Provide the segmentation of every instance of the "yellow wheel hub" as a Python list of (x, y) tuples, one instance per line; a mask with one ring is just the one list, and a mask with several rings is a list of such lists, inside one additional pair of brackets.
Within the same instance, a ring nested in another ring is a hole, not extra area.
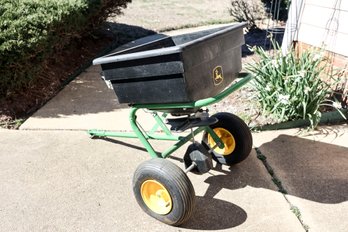
[(170, 195), (168, 191), (162, 184), (155, 180), (148, 180), (144, 182), (143, 182), (141, 186), (140, 192), (143, 200), (147, 207), (154, 212), (161, 215), (165, 215), (169, 213), (172, 209), (172, 200)]
[[(214, 131), (224, 144), (224, 148), (220, 149), (222, 148), (216, 147), (213, 151), (224, 156), (229, 155), (235, 150), (236, 144), (234, 137), (229, 131), (223, 128), (215, 128)], [(216, 146), (216, 144), (213, 138), (212, 138), (210, 134), (208, 134), (208, 144), (211, 148), (212, 147)]]

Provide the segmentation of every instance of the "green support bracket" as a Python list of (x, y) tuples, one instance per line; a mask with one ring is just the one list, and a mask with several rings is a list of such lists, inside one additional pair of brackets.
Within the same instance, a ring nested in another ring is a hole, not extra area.
[(139, 108), (132, 107), (129, 116), (129, 120), (132, 128), (135, 133), (139, 139), (145, 147), (148, 152), (152, 158), (156, 158), (156, 157), (160, 158), (160, 154), (157, 153), (148, 141), (143, 132), (142, 132), (137, 124), (136, 119), (137, 118), (136, 113)]
[[(171, 131), (168, 128), (163, 121), (163, 119), (156, 113), (158, 112), (152, 112), (152, 114), (154, 118), (156, 121), (155, 127), (156, 126), (159, 126), (161, 128), (166, 135), (172, 135)], [(150, 134), (154, 133), (156, 132), (152, 130), (151, 129)], [(158, 127), (155, 129), (157, 130)]]
[(88, 132), (91, 136), (102, 137), (112, 137), (129, 138), (137, 138), (137, 135), (135, 133), (131, 132), (116, 132), (112, 131), (96, 130), (88, 130)]
[[(232, 85), (219, 94), (214, 97), (204, 99), (189, 103), (167, 104), (151, 104), (133, 105), (130, 111), (129, 119), (133, 132), (117, 132), (98, 130), (89, 130), (88, 132), (91, 136), (104, 137), (136, 138), (138, 138), (147, 150), (151, 157), (156, 158), (166, 158), (189, 141), (200, 132), (205, 131), (210, 134), (220, 149), (224, 148), (224, 144), (214, 131), (208, 126), (203, 126), (199, 127), (185, 137), (173, 135), (164, 122), (167, 114), (163, 113), (161, 117), (156, 111), (160, 111), (163, 109), (196, 108), (201, 108), (218, 102), (231, 93), (240, 88), (252, 79), (251, 74), (240, 73), (241, 80)], [(137, 121), (137, 116), (136, 114), (139, 109), (151, 109), (151, 111), (156, 123), (148, 133), (142, 130)], [(150, 139), (159, 140), (178, 141), (172, 146), (161, 153), (156, 152), (149, 142)], [(160, 127), (164, 133), (160, 134), (156, 132)]]
[(206, 133), (209, 133), (219, 148), (222, 149), (224, 148), (224, 144), (218, 135), (214, 132), (214, 130), (209, 127), (207, 127), (204, 129), (208, 132)]
[(161, 154), (162, 158), (166, 158), (172, 154), (174, 152), (181, 147), (186, 143), (191, 140), (194, 136), (203, 131), (208, 127), (199, 127), (191, 133), (185, 137), (181, 138), (178, 142), (171, 147), (169, 148)]

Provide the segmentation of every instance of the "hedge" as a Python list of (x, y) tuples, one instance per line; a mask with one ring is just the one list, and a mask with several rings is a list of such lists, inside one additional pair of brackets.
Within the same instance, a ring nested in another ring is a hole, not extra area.
[(122, 8), (126, 8), (127, 3), (132, 0), (0, 0), (0, 99), (11, 94), (12, 91), (20, 89), (29, 85), (35, 78), (40, 71), (44, 60), (50, 56), (54, 56), (54, 52), (58, 49), (63, 49), (72, 39), (81, 37), (85, 33), (98, 26), (111, 14), (120, 14)]

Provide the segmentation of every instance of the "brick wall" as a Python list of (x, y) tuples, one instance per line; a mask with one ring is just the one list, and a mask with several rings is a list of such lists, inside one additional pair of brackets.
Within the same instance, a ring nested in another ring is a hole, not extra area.
[[(329, 51), (325, 51), (325, 55), (328, 59), (331, 64), (333, 64), (329, 67), (331, 68), (328, 72), (332, 71), (336, 72), (340, 72), (339, 73), (338, 77), (341, 79), (337, 86), (337, 89), (342, 91), (344, 94), (348, 94), (348, 57), (346, 56)], [(317, 48), (318, 50), (318, 47), (313, 46), (300, 41), (296, 42), (295, 43), (295, 47), (297, 52), (300, 53), (304, 50), (312, 49)]]

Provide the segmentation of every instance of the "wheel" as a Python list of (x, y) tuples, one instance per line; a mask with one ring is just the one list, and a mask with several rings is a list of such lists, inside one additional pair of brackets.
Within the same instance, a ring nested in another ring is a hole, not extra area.
[(162, 222), (170, 225), (177, 226), (189, 219), (193, 211), (195, 196), (194, 189), (191, 182), (183, 170), (171, 162), (164, 159), (156, 158), (141, 163), (136, 170), (133, 177), (133, 188), (134, 194), (139, 205), (146, 213)]
[[(244, 121), (235, 115), (228, 113), (218, 113), (212, 116), (218, 119), (217, 123), (210, 126), (219, 137), (225, 145), (223, 149), (217, 147), (212, 150), (213, 159), (219, 163), (227, 165), (232, 165), (240, 162), (247, 158), (251, 151), (252, 147), (252, 136), (250, 131), (248, 127), (244, 122)], [(213, 138), (206, 132), (203, 136), (203, 144), (207, 145), (209, 149), (213, 148), (216, 144)]]

